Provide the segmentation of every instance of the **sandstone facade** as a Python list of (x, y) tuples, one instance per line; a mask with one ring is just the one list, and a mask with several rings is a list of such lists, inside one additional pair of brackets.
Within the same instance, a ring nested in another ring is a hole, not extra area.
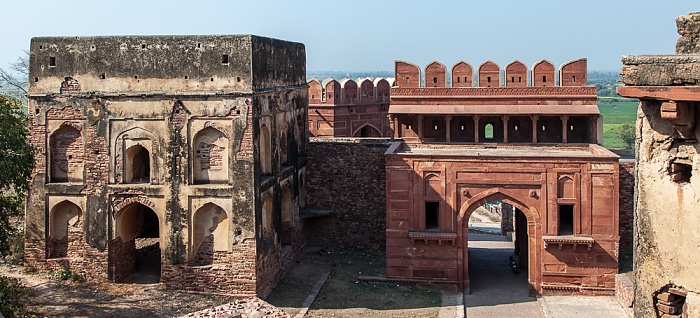
[(700, 137), (700, 131), (697, 124), (700, 120), (700, 87), (697, 80), (700, 73), (697, 41), (700, 36), (700, 13), (693, 13), (677, 18), (678, 28), (681, 37), (677, 44), (677, 55), (661, 56), (623, 56), (622, 80), (626, 85), (618, 88), (618, 94), (639, 99), (636, 147), (636, 194), (634, 220), (634, 260), (635, 284), (634, 305), (635, 317), (700, 317), (700, 280), (696, 272), (700, 266), (696, 253), (700, 242), (697, 226), (700, 222), (700, 155), (697, 141)]
[(386, 228), (387, 280), (417, 284), (457, 286), (469, 291), (468, 230), (469, 215), (478, 207), (489, 202), (502, 201), (514, 207), (515, 252), (527, 272), (532, 293), (551, 293), (614, 294), (618, 264), (619, 240), (619, 175), (618, 156), (602, 147), (602, 124), (596, 102), (595, 87), (586, 86), (586, 59), (577, 59), (559, 67), (560, 83), (555, 83), (554, 65), (544, 60), (536, 63), (530, 72), (520, 61), (509, 63), (502, 74), (498, 65), (488, 60), (477, 68), (476, 87), (469, 86), (472, 76), (469, 64), (460, 61), (453, 67), (452, 87), (447, 87), (445, 67), (435, 61), (425, 68), (425, 86), (421, 86), (420, 68), (404, 61), (396, 61), (396, 86), (392, 87), (389, 112), (394, 138), (404, 140), (394, 144), (386, 153)]
[(328, 77), (321, 82), (316, 79), (308, 80), (309, 88), (309, 135), (313, 137), (326, 138), (360, 137), (364, 138), (371, 137), (376, 138), (392, 136), (387, 117), (390, 87), (394, 85), (394, 78), (360, 78), (353, 80), (345, 78), (338, 81)]
[(30, 135), (38, 154), (26, 212), (26, 264), (42, 269), (67, 269), (85, 274), (87, 278), (121, 281), (151, 266), (165, 287), (199, 292), (266, 296), (303, 248), (299, 211), (304, 202), (307, 96), (305, 77), (305, 48), (300, 44), (247, 35), (219, 36), (48, 37), (32, 39), (30, 51)]

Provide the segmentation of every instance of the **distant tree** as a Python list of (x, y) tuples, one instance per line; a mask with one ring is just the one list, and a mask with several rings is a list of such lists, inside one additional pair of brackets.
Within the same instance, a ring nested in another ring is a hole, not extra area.
[(629, 123), (625, 123), (618, 127), (617, 132), (618, 137), (623, 140), (623, 141), (627, 146), (628, 149), (634, 149), (634, 145), (636, 137), (635, 125)]
[(17, 58), (16, 62), (10, 63), (9, 69), (0, 68), (0, 93), (3, 93), (21, 101), (26, 107), (26, 97), (28, 89), (29, 61), (29, 53), (25, 51), (24, 55)]
[(19, 99), (6, 95), (0, 94), (0, 254), (7, 255), (11, 252), (11, 242), (19, 233), (19, 229), (15, 228), (11, 220), (15, 217), (21, 216), (23, 212), (25, 195), (28, 189), (28, 183), (34, 164), (33, 150), (28, 139), (28, 117), (22, 110), (23, 106)]

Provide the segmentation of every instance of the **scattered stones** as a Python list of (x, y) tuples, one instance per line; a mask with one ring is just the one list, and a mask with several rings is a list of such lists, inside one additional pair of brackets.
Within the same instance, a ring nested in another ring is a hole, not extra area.
[(283, 311), (256, 297), (249, 297), (251, 298), (238, 299), (230, 303), (218, 306), (181, 316), (181, 318), (190, 318), (194, 317), (199, 318), (205, 317), (226, 318), (247, 318), (270, 317), (291, 317)]

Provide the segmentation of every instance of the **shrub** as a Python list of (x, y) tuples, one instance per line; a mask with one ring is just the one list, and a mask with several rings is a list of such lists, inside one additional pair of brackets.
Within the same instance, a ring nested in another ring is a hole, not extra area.
[(28, 299), (29, 293), (29, 289), (20, 282), (19, 279), (0, 275), (0, 296), (1, 300), (0, 305), (0, 312), (3, 316), (8, 318), (15, 317), (26, 317), (26, 312), (25, 305)]

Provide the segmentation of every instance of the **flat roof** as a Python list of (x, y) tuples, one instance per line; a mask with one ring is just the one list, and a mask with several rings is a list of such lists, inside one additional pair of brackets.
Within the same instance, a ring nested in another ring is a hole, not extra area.
[(619, 156), (604, 147), (594, 144), (563, 144), (541, 145), (485, 144), (456, 145), (416, 144), (406, 144), (402, 142), (397, 142), (384, 154), (432, 156), (488, 157), (539, 158), (580, 158), (619, 159)]
[(487, 115), (492, 114), (497, 115), (530, 114), (553, 115), (600, 115), (600, 112), (596, 104), (575, 105), (516, 105), (511, 104), (493, 105), (436, 105), (432, 104), (426, 105), (412, 105), (390, 104), (388, 113), (393, 114), (446, 114), (457, 115), (461, 114), (468, 115)]

